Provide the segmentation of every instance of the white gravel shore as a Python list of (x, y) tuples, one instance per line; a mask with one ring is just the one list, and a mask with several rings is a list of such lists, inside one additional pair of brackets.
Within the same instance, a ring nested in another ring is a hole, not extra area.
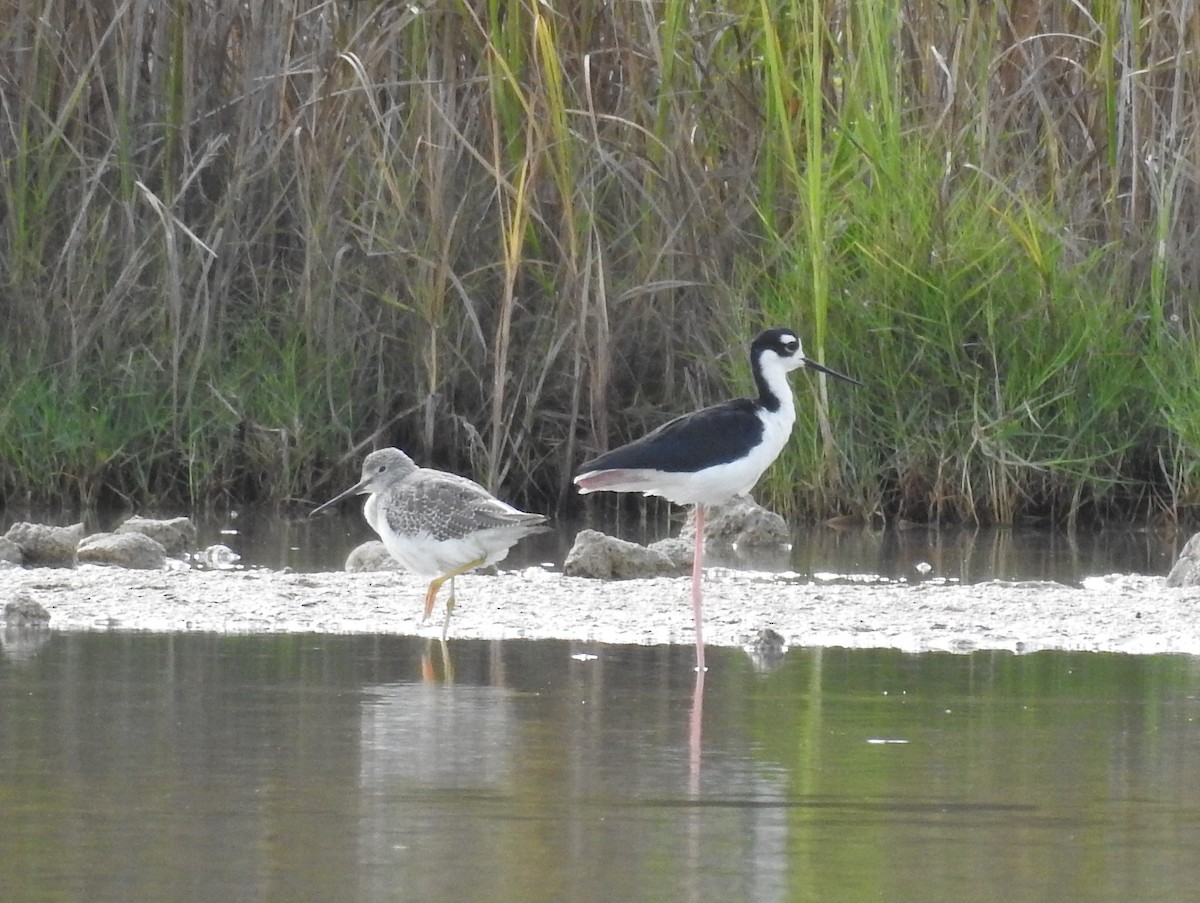
[[(1081, 589), (1048, 582), (990, 582), (972, 585), (942, 582), (801, 582), (795, 577), (711, 568), (705, 574), (706, 643), (715, 646), (741, 646), (765, 627), (778, 631), (791, 646), (884, 647), (908, 651), (1083, 650), (1200, 655), (1200, 589), (1167, 589), (1163, 577), (1119, 576), (1088, 578)], [(444, 593), (430, 623), (420, 624), (424, 583), (402, 572), (300, 574), (257, 569), (133, 571), (87, 565), (71, 569), (19, 568), (0, 571), (0, 605), (23, 593), (51, 612), (50, 629), (162, 631), (376, 633), (439, 636)], [(607, 581), (568, 577), (546, 568), (459, 577), (451, 638), (554, 638), (588, 642), (651, 644), (693, 642), (689, 577)]]

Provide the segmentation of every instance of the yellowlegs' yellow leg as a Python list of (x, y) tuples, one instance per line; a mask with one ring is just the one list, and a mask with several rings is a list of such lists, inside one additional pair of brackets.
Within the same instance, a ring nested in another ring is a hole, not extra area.
[(443, 646), (448, 636), (448, 628), (456, 601), (455, 594), (455, 582), (453, 576), (450, 581), (450, 593), (446, 603), (446, 613), (443, 625), (442, 638)]
[[(447, 580), (452, 580), (456, 576), (480, 566), (485, 562), (486, 558), (482, 556), (453, 569), (431, 581), (425, 599), (424, 619), (428, 619), (432, 612), (436, 596), (442, 585)], [(451, 593), (453, 599), (453, 584), (452, 583)]]
[[(427, 578), (429, 561), (435, 574), (443, 567), (447, 571), (428, 584), (423, 620), (429, 620), (441, 583), (451, 578), (451, 596), (442, 635), (446, 634), (454, 600), (454, 577), (490, 561), (502, 560), (513, 545), (530, 534), (545, 531), (546, 516), (523, 512), (495, 498), (481, 485), (454, 474), (417, 466), (409, 456), (395, 447), (374, 451), (363, 460), (360, 482), (313, 510), (313, 515), (351, 495), (369, 495), (363, 510), (367, 522), (384, 541), (394, 558), (413, 571)], [(470, 562), (462, 559), (473, 552), (477, 553)]]

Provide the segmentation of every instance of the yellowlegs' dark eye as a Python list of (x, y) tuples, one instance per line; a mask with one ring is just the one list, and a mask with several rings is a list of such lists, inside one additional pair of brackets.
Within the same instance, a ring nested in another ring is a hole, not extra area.
[[(445, 642), (454, 602), (454, 577), (504, 558), (511, 547), (527, 535), (544, 530), (545, 516), (523, 512), (498, 500), (477, 483), (454, 474), (419, 466), (397, 448), (374, 451), (363, 464), (363, 480), (315, 511), (319, 511), (352, 494), (371, 494), (363, 513), (396, 563), (429, 581), (425, 595), (424, 618), (430, 617), (442, 583), (452, 581), (441, 634)], [(371, 480), (372, 473), (381, 479)]]

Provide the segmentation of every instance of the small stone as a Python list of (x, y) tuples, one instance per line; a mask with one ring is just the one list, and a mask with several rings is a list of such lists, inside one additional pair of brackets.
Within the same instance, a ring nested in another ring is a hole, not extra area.
[(679, 574), (683, 569), (662, 551), (610, 536), (594, 530), (582, 530), (577, 535), (575, 541), (565, 560), (564, 571), (568, 576), (626, 579)]
[(19, 592), (14, 599), (5, 605), (4, 617), (6, 626), (12, 628), (35, 627), (33, 628), (45, 627), (51, 619), (49, 612), (28, 593)]
[(67, 527), (61, 527), (19, 522), (12, 525), (5, 535), (6, 539), (18, 546), (23, 556), (23, 563), (28, 566), (71, 567), (76, 564), (76, 546), (84, 535), (84, 525), (80, 523)]
[(661, 540), (650, 544), (648, 548), (663, 554), (670, 560), (675, 568), (681, 571), (689, 570), (692, 566), (694, 555), (694, 539), (685, 539), (681, 537), (674, 537)]
[[(739, 495), (727, 502), (715, 505), (705, 506), (705, 528), (704, 532), (706, 547), (714, 545), (735, 546), (740, 549), (758, 546), (777, 546), (789, 542), (791, 537), (787, 523), (782, 516), (760, 505), (747, 495)], [(695, 510), (693, 506), (680, 534), (681, 539), (693, 540), (695, 533)]]
[(116, 528), (115, 532), (119, 534), (130, 533), (140, 533), (150, 537), (160, 544), (168, 555), (176, 556), (184, 554), (195, 546), (197, 534), (196, 528), (190, 518), (181, 516), (167, 519), (158, 519), (146, 518), (139, 515), (133, 515)]
[(197, 567), (218, 570), (230, 570), (239, 568), (238, 562), (242, 559), (240, 555), (224, 544), (214, 544), (201, 551), (193, 557)]
[(78, 560), (82, 562), (115, 566), (134, 569), (159, 569), (165, 566), (166, 552), (161, 544), (143, 533), (132, 532), (128, 533), (104, 533), (94, 534), (83, 539), (78, 546)]
[(4, 537), (0, 537), (0, 569), (8, 567), (18, 567), (23, 564), (24, 556), (19, 546), (10, 540)]
[(362, 543), (350, 552), (345, 562), (344, 569), (348, 572), (366, 572), (400, 570), (400, 564), (391, 556), (383, 542), (379, 540), (373, 540)]
[(773, 670), (781, 665), (789, 647), (782, 634), (770, 627), (760, 628), (753, 636), (743, 638), (743, 649), (750, 658), (756, 671), (763, 673)]
[(1166, 586), (1171, 587), (1189, 587), (1200, 586), (1200, 533), (1196, 533), (1188, 540), (1166, 579)]

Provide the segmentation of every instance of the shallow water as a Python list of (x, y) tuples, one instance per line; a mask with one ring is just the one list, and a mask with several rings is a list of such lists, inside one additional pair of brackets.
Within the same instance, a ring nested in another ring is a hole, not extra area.
[[(1077, 585), (1085, 577), (1112, 573), (1166, 575), (1190, 533), (1130, 526), (1073, 530), (1026, 527), (912, 527), (905, 529), (833, 528), (823, 525), (795, 525), (789, 548), (757, 550), (744, 554), (710, 548), (705, 564), (778, 572), (791, 572), (804, 579), (834, 575), (862, 575), (892, 579), (924, 579), (937, 577), (971, 583), (993, 580), (1051, 580)], [(198, 531), (198, 550), (221, 543), (239, 556), (236, 566), (312, 572), (341, 570), (350, 551), (363, 542), (377, 538), (363, 520), (359, 506), (350, 505), (316, 518), (261, 509), (193, 515)], [(560, 569), (579, 529), (590, 527), (644, 544), (678, 534), (683, 509), (665, 510), (642, 519), (603, 519), (595, 522), (551, 520), (551, 531), (522, 540), (500, 566), (507, 569), (537, 565)], [(0, 510), (0, 535), (16, 520), (64, 525), (78, 519), (73, 513)], [(129, 515), (123, 511), (89, 516), (87, 532), (112, 529)]]
[[(422, 900), (815, 900), (1177, 900), (1190, 898), (1199, 879), (1200, 658), (1075, 653), (916, 655), (887, 650), (793, 649), (768, 663), (735, 649), (711, 648), (703, 687), (696, 686), (691, 646), (624, 646), (546, 641), (435, 641), (397, 636), (245, 635), (0, 631), (0, 900)], [(1075, 583), (1096, 573), (1166, 573), (1181, 539), (1132, 530), (1065, 533), (1013, 530), (798, 531), (792, 550), (729, 563), (813, 576), (835, 574), (907, 579), (921, 573), (969, 582), (1000, 578)], [(356, 513), (310, 521), (252, 514), (201, 522), (201, 546), (221, 541), (239, 553), (245, 566), (307, 571), (338, 570), (348, 550), (371, 535)], [(572, 527), (520, 546), (505, 566), (560, 565), (574, 533)], [(664, 531), (633, 524), (620, 532), (645, 542)]]
[[(710, 549), (705, 564), (794, 572), (802, 579), (831, 574), (875, 576), (892, 579), (940, 577), (974, 583), (992, 579), (1053, 580), (1074, 585), (1087, 576), (1115, 573), (1167, 574), (1188, 535), (1131, 528), (1067, 531), (1055, 529), (991, 527), (986, 528), (834, 529), (820, 525), (794, 527), (791, 548), (760, 550), (744, 555)], [(360, 543), (376, 537), (353, 506), (337, 514), (313, 519), (280, 517), (271, 512), (250, 512), (199, 519), (201, 545), (222, 542), (241, 555), (243, 565), (302, 571), (341, 570), (348, 552)], [(508, 568), (542, 564), (560, 568), (583, 522), (561, 522), (552, 531), (526, 539), (514, 549), (502, 566)], [(645, 544), (678, 533), (678, 526), (661, 517), (648, 523), (600, 523), (596, 528)]]
[(51, 633), (39, 644), (0, 651), (0, 900), (626, 900), (1178, 900), (1191, 898), (1200, 878), (1200, 666), (1190, 657), (1052, 653), (956, 655), (795, 648), (765, 672), (738, 650), (712, 649), (698, 723), (691, 649), (516, 641), (436, 643), (401, 637), (254, 636)]

